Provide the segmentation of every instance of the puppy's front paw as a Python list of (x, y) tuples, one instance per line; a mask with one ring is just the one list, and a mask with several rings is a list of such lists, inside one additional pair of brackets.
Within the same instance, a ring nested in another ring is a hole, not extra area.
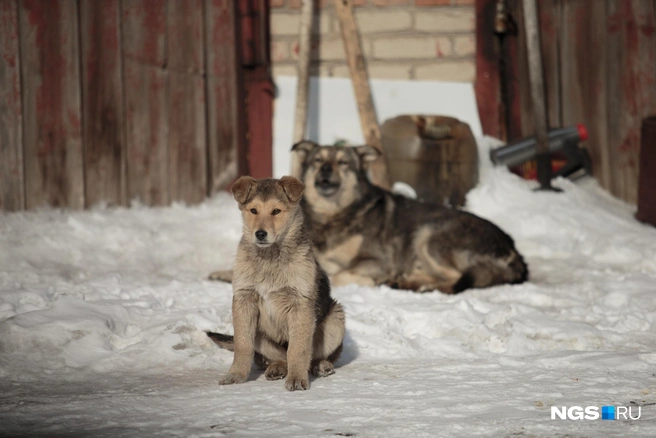
[(309, 380), (307, 374), (303, 377), (290, 375), (287, 379), (285, 385), (286, 389), (290, 391), (301, 390), (305, 390), (309, 389)]
[(242, 376), (230, 373), (229, 373), (219, 380), (219, 385), (226, 385), (243, 383), (247, 380), (247, 376)]

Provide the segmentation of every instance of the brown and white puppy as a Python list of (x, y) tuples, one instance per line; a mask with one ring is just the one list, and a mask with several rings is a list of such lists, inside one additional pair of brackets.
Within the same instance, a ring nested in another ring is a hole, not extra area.
[(293, 153), (298, 154), (302, 163), (300, 176), (306, 187), (302, 205), (308, 217), (319, 262), (330, 276), (334, 286), (352, 283), (366, 285), (387, 284), (401, 288), (419, 291), (439, 290), (446, 293), (457, 293), (472, 287), (479, 288), (506, 283), (523, 283), (528, 277), (528, 269), (520, 253), (515, 249), (513, 239), (491, 222), (466, 212), (408, 198), (384, 190), (372, 184), (367, 177), (367, 163), (376, 159), (380, 153), (373, 147), (320, 146), (314, 142), (302, 141), (292, 148)]
[(317, 376), (323, 377), (334, 373), (334, 363), (340, 355), (345, 331), (345, 317), (343, 307), (331, 297), (328, 277), (317, 261), (303, 212), (299, 205), (304, 189), (304, 184), (294, 177), (286, 176), (279, 180), (271, 179), (256, 180), (250, 177), (241, 177), (232, 185), (232, 192), (239, 205), (243, 220), (243, 235), (239, 245), (232, 278), (233, 286), (233, 302), (232, 306), (234, 337), (216, 333), (207, 333), (217, 344), (235, 351), (233, 364), (227, 374), (218, 383), (222, 385), (245, 382), (250, 372), (253, 359), (266, 366), (265, 377), (269, 380), (286, 379), (286, 388), (291, 391), (309, 389), (308, 369)]

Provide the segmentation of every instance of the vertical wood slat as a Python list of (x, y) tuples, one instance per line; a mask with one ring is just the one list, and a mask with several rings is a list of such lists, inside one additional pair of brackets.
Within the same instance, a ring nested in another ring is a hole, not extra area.
[[(549, 128), (559, 127), (562, 123), (560, 111), (560, 96), (559, 47), (560, 41), (559, 28), (561, 0), (540, 0), (538, 4), (541, 38), (541, 46), (544, 71), (545, 93), (548, 110)], [(528, 65), (526, 44), (524, 36), (524, 17), (521, 2), (517, 1), (515, 12), (517, 18), (519, 33), (517, 44), (517, 56), (519, 84), (519, 105), (521, 116), (521, 132), (526, 136), (533, 136), (534, 130), (533, 111), (530, 90), (530, 83), (528, 79)]]
[(169, 44), (168, 51), (169, 89), (169, 149), (170, 195), (172, 201), (184, 201), (190, 203), (202, 202), (207, 193), (206, 115), (204, 69), (204, 21), (202, 0), (168, 1), (168, 10), (167, 31)]
[(23, 169), (22, 114), (20, 79), (19, 33), (17, 0), (0, 0), (0, 210), (13, 211), (22, 210), (25, 206)]
[(611, 182), (610, 189), (612, 193), (631, 203), (635, 203), (637, 199), (638, 174), (640, 145), (640, 126), (643, 118), (656, 112), (656, 40), (654, 36), (654, 3), (637, 0), (616, 1), (608, 0), (607, 38), (608, 42), (608, 81), (607, 85), (608, 101), (608, 113), (607, 118)]
[(168, 147), (169, 125), (168, 97), (167, 47), (166, 26), (167, 2), (159, 0), (122, 0), (122, 11), (123, 56), (126, 133), (128, 188), (128, 196), (130, 200), (136, 198), (149, 205), (164, 205), (169, 203), (169, 166)]
[(24, 0), (19, 2), (21, 59), (23, 101), (25, 180), (26, 209), (35, 208), (47, 204), (58, 207), (84, 208), (84, 184), (82, 150), (79, 67), (78, 62), (78, 19), (77, 2), (73, 0)]
[(236, 23), (237, 13), (234, 0), (208, 0), (206, 4), (206, 35), (207, 81), (208, 129), (209, 189), (210, 195), (226, 188), (241, 173), (246, 171), (242, 159), (237, 152), (244, 141), (241, 137), (243, 129), (239, 98), (242, 94), (243, 84), (240, 77), (237, 73), (241, 70), (240, 59), (237, 49), (238, 36)]
[(86, 198), (86, 205), (90, 206), (104, 201), (110, 205), (125, 205), (127, 200), (126, 186), (125, 123), (123, 108), (120, 32), (120, 0), (81, 0), (80, 5), (83, 118), (84, 128), (84, 155)]
[(562, 122), (563, 126), (584, 123), (588, 130), (589, 138), (586, 147), (591, 157), (593, 168), (593, 174), (605, 188), (610, 185), (607, 133), (605, 122), (607, 107), (605, 86), (607, 82), (606, 35), (605, 23), (607, 14), (605, 2), (591, 2), (578, 0), (565, 2), (563, 6), (561, 28), (561, 88)]

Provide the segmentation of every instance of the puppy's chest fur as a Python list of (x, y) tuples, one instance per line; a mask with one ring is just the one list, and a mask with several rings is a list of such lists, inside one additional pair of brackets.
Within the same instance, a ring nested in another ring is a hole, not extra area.
[(257, 303), (260, 315), (258, 323), (259, 330), (265, 333), (272, 339), (278, 342), (288, 341), (288, 331), (287, 316), (291, 311), (300, 307), (313, 309), (317, 298), (316, 281), (316, 264), (313, 252), (309, 244), (300, 246), (293, 251), (279, 252), (274, 247), (264, 251), (250, 247), (248, 243), (240, 244), (235, 265), (233, 282), (235, 293), (241, 290), (255, 291), (260, 299)]

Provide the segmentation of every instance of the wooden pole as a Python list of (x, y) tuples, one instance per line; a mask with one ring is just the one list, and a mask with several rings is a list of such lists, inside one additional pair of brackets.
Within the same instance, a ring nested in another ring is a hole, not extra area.
[(379, 158), (371, 163), (369, 169), (372, 183), (386, 189), (390, 189), (390, 183), (386, 160), (383, 152), (380, 129), (376, 116), (370, 89), (367, 72), (352, 7), (352, 0), (334, 0), (335, 8), (339, 19), (352, 82), (356, 99), (361, 124), (366, 143), (378, 149), (381, 154)]
[(551, 183), (551, 159), (548, 141), (548, 124), (546, 107), (542, 60), (537, 7), (536, 0), (523, 0), (529, 73), (534, 120), (535, 132), (537, 143), (537, 174), (540, 185), (540, 190), (553, 190)]
[[(297, 86), (294, 132), (293, 139), (295, 144), (305, 139), (305, 132), (307, 121), (308, 100), (309, 92), (309, 75), (311, 51), (312, 26), (314, 10), (314, 0), (303, 0), (300, 23), (299, 40), (299, 58), (298, 63)], [(291, 174), (297, 177), (301, 177), (301, 163), (298, 154), (292, 153)]]

